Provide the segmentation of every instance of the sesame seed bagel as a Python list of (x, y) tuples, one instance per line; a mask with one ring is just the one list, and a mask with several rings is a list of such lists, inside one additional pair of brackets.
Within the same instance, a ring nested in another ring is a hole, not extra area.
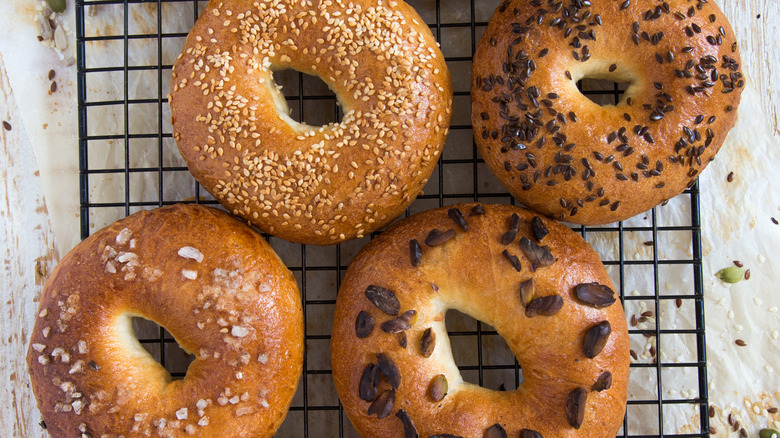
[[(415, 199), (435, 167), (448, 131), (452, 100), (451, 80), (443, 56), (427, 25), (407, 3), (393, 0), (324, 0), (312, 2), (281, 0), (254, 2), (247, 0), (211, 0), (189, 34), (183, 51), (173, 68), (170, 97), (174, 138), (193, 176), (228, 209), (268, 233), (295, 242), (326, 245), (362, 237), (392, 221)], [(296, 122), (288, 114), (287, 102), (272, 78), (274, 70), (292, 69), (320, 77), (333, 91), (344, 114), (342, 121), (319, 127)]]
[[(609, 223), (635, 216), (675, 196), (694, 183), (697, 176), (714, 157), (735, 122), (737, 108), (744, 83), (735, 36), (726, 18), (713, 1), (675, 0), (660, 1), (640, 0), (581, 1), (504, 0), (495, 12), (475, 53), (472, 80), (472, 119), (476, 142), (488, 165), (515, 198), (536, 211), (555, 218), (586, 225)], [(576, 83), (581, 79), (600, 79), (630, 84), (617, 105), (598, 105), (579, 92)]]
[[(599, 257), (583, 239), (565, 226), (517, 207), (502, 205), (465, 204), (422, 212), (394, 225), (360, 251), (348, 269), (337, 298), (331, 347), (332, 369), (336, 387), (346, 413), (362, 437), (396, 437), (614, 437), (622, 423), (626, 405), (629, 358), (628, 333), (623, 310)], [(455, 309), (492, 326), (502, 336), (522, 367), (522, 383), (514, 391), (493, 391), (464, 381), (453, 359), (444, 319), (448, 309)]]
[[(179, 205), (133, 214), (88, 237), (65, 256), (55, 268), (44, 289), (27, 357), (32, 387), (49, 434), (54, 437), (183, 436), (216, 437), (270, 437), (282, 422), (298, 385), (303, 361), (303, 319), (296, 281), (262, 237), (245, 224), (216, 209), (193, 205)], [(183, 380), (173, 380), (170, 374), (146, 352), (135, 336), (131, 318), (141, 316), (166, 328), (185, 352), (196, 355)]]

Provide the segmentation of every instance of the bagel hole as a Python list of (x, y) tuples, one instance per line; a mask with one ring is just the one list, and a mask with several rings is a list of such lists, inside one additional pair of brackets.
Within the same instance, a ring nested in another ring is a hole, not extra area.
[[(287, 115), (291, 120), (285, 119), (288, 123), (292, 122), (309, 127), (320, 127), (335, 123), (340, 123), (343, 117), (343, 110), (337, 96), (320, 77), (308, 74), (292, 69), (273, 70), (272, 83), (280, 91), (284, 102), (277, 101), (277, 110), (281, 113)], [(295, 129), (300, 127), (292, 125)]]
[(179, 380), (183, 379), (191, 362), (195, 360), (195, 355), (190, 354), (183, 350), (172, 335), (163, 327), (150, 320), (140, 317), (132, 317), (132, 325), (136, 339), (152, 358), (163, 366), (170, 374), (173, 380)]
[(446, 314), (445, 321), (449, 337), (454, 362), (459, 368), (464, 381), (489, 389), (501, 391), (508, 390), (515, 390), (523, 381), (522, 369), (517, 362), (513, 353), (504, 339), (491, 326), (455, 309), (449, 309)]
[(622, 100), (622, 96), (631, 84), (628, 82), (617, 82), (605, 79), (585, 77), (576, 83), (579, 91), (585, 96), (593, 102), (601, 106), (612, 105), (616, 105)]

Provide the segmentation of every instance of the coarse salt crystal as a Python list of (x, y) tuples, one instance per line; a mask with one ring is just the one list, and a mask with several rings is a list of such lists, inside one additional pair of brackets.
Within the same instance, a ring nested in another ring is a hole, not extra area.
[(232, 404), (237, 404), (240, 400), (239, 396), (236, 395), (229, 399), (229, 403)]
[(48, 314), (48, 310), (49, 309), (45, 308), (40, 311), (38, 316), (42, 318), (46, 317)]
[(46, 345), (37, 343), (33, 344), (32, 343), (32, 347), (35, 351), (40, 353), (41, 352), (46, 348)]
[(123, 245), (127, 243), (132, 236), (132, 231), (128, 228), (123, 228), (117, 235), (115, 240), (117, 244)]
[(176, 418), (180, 420), (184, 420), (188, 418), (188, 410), (186, 407), (180, 409), (175, 412)]
[(262, 364), (266, 364), (268, 361), (268, 355), (266, 354), (260, 354), (258, 357), (258, 362)]
[(198, 275), (197, 271), (189, 270), (182, 270), (181, 272), (183, 277), (190, 280), (194, 280), (197, 279), (197, 275)]
[(264, 399), (260, 401), (261, 406), (265, 408), (268, 408), (269, 406), (268, 402)]
[(204, 409), (208, 406), (208, 402), (207, 401), (203, 399), (199, 399), (196, 404), (196, 406), (199, 410), (203, 410)]
[(206, 426), (209, 424), (209, 420), (208, 417), (204, 416), (199, 420), (197, 424), (200, 426)]
[(198, 263), (202, 262), (204, 257), (202, 253), (197, 249), (193, 247), (189, 246), (185, 246), (178, 250), (178, 255), (184, 258), (193, 259), (197, 261)]
[(78, 350), (79, 354), (84, 354), (88, 353), (88, 349), (86, 341), (82, 340), (81, 339), (78, 343)]
[(250, 331), (246, 328), (241, 326), (233, 326), (231, 330), (231, 335), (235, 337), (244, 337), (248, 335)]

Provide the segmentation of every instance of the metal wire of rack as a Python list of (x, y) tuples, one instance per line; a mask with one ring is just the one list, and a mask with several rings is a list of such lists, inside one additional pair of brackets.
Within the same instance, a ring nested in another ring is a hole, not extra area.
[[(109, 222), (137, 211), (186, 201), (218, 205), (190, 176), (177, 154), (170, 127), (165, 118), (168, 112), (166, 95), (173, 59), (168, 53), (176, 53), (206, 2), (195, 0), (76, 0), (81, 231), (82, 239)], [(645, 342), (648, 351), (632, 352), (631, 379), (637, 389), (629, 391), (628, 407), (620, 437), (707, 437), (709, 428), (699, 207), (698, 183), (674, 200), (676, 207), (689, 209), (690, 218), (682, 223), (668, 223), (660, 206), (639, 219), (600, 227), (573, 227), (598, 250), (625, 304), (633, 346)], [(469, 83), (471, 56), (498, 1), (486, 0), (414, 0), (409, 3), (416, 8), (439, 41), (454, 79), (454, 116), (446, 149), (431, 180), (406, 214), (464, 201), (515, 203), (493, 178), (473, 144), (470, 121)], [(278, 436), (356, 436), (338, 401), (330, 376), (328, 348), (333, 307), (341, 279), (351, 259), (369, 238), (330, 247), (301, 246), (266, 236), (298, 280), (303, 301), (307, 352), (299, 391)], [(452, 311), (446, 316), (454, 355), (465, 380), (493, 389), (513, 389), (522, 382), (522, 369), (493, 328)], [(342, 114), (334, 95), (318, 80), (295, 71), (283, 71), (274, 76), (284, 91), (294, 119), (317, 125), (340, 120)], [(136, 332), (142, 345), (177, 378), (183, 377), (190, 359), (178, 346), (171, 335), (151, 322), (137, 321)], [(617, 103), (624, 88), (615, 84), (609, 87), (585, 83), (579, 88), (594, 101)], [(670, 359), (661, 347), (682, 340), (695, 350), (693, 357)], [(679, 326), (660, 317), (665, 308), (689, 311), (690, 326)], [(667, 387), (663, 382), (677, 379), (682, 372), (692, 377), (686, 395)], [(663, 255), (670, 235), (682, 236), (688, 252)], [(115, 62), (93, 63), (105, 46), (114, 47)], [(150, 16), (149, 29), (138, 29), (133, 19), (141, 9)], [(132, 55), (142, 44), (152, 57), (140, 62)], [(90, 17), (99, 15), (111, 25), (97, 31)], [(668, 285), (672, 273), (686, 277), (682, 288)], [(694, 422), (686, 429), (673, 426), (672, 415)], [(95, 93), (95, 83), (114, 83), (113, 91)], [(97, 189), (109, 181), (121, 188), (107, 194)], [(112, 112), (116, 125), (111, 130), (100, 116)], [(154, 189), (135, 193), (138, 179)], [(138, 128), (137, 118), (151, 119), (146, 130)], [(647, 284), (633, 284), (636, 274), (651, 279)], [(184, 184), (190, 194), (168, 189)], [(101, 157), (113, 153), (114, 164)]]

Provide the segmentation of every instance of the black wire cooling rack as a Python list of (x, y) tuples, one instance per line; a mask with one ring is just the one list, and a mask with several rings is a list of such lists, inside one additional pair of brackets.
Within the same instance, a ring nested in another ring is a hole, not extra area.
[[(194, 0), (76, 0), (80, 175), (81, 238), (111, 222), (139, 210), (182, 202), (217, 203), (190, 177), (176, 151), (170, 128), (167, 95), (172, 64), (188, 31), (207, 2)], [(705, 437), (709, 429), (698, 183), (670, 203), (628, 221), (602, 227), (574, 227), (600, 254), (625, 304), (632, 347), (631, 378), (627, 411), (620, 437)], [(454, 80), (454, 114), (449, 138), (438, 167), (424, 191), (405, 214), (461, 202), (515, 203), (479, 158), (471, 133), (469, 83), (472, 54), (498, 0), (415, 0), (410, 2), (427, 22), (441, 46)], [(267, 237), (298, 280), (304, 305), (306, 350), (305, 371), (291, 409), (277, 436), (358, 436), (341, 409), (332, 380), (328, 353), (332, 315), (340, 280), (353, 256), (370, 237), (327, 248), (299, 245)], [(465, 380), (496, 390), (513, 389), (522, 381), (522, 370), (493, 328), (453, 311), (446, 316), (454, 355)], [(295, 119), (316, 125), (340, 120), (342, 114), (333, 94), (318, 80), (291, 70), (276, 74)], [(183, 377), (190, 359), (163, 328), (143, 319), (135, 323), (139, 342), (177, 378)], [(619, 101), (623, 86), (585, 83), (579, 88), (594, 101), (613, 103)], [(683, 220), (669, 221), (664, 209), (687, 211)], [(671, 357), (673, 346), (686, 345), (694, 354)], [(684, 250), (666, 251), (681, 244)]]

